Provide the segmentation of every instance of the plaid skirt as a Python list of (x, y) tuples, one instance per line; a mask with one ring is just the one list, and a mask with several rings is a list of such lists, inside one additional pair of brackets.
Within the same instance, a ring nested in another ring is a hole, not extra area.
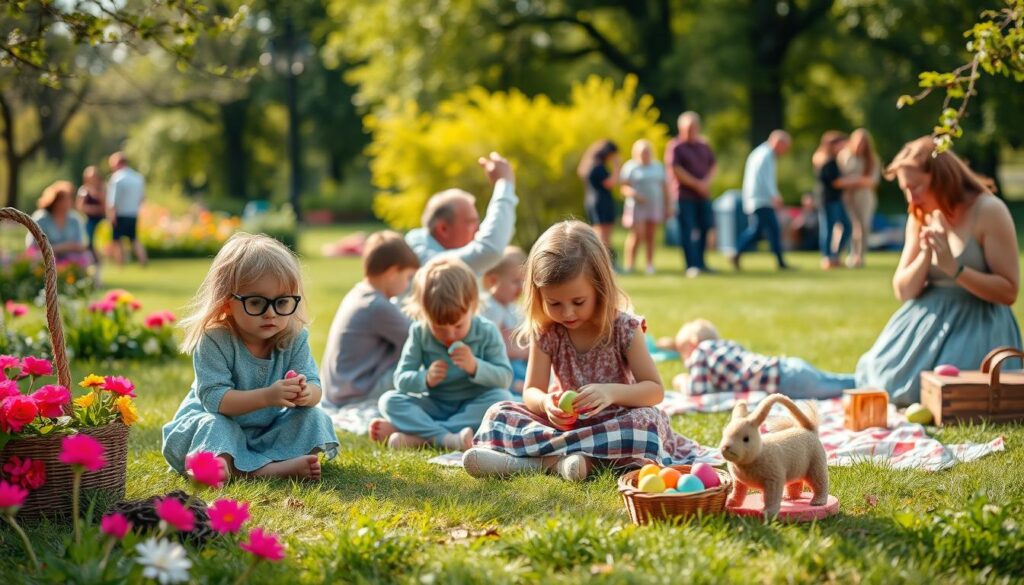
[(493, 405), (487, 412), (481, 425), (474, 438), (474, 445), (488, 448), (519, 457), (533, 457), (579, 453), (601, 460), (605, 464), (617, 469), (630, 468), (653, 462), (663, 465), (691, 463), (699, 455), (700, 445), (672, 430), (668, 415), (653, 407), (630, 408), (618, 406), (609, 407), (592, 418), (578, 420), (572, 429), (564, 431), (554, 428), (544, 416), (533, 413), (524, 404), (505, 401)]

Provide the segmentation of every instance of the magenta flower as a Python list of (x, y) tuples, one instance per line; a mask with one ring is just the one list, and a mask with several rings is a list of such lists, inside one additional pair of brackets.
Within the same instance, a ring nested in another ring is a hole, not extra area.
[(171, 496), (160, 501), (156, 507), (156, 512), (159, 518), (179, 531), (185, 532), (189, 532), (193, 530), (195, 521), (194, 514), (180, 502)]
[(2, 467), (3, 475), (7, 478), (9, 482), (27, 490), (35, 490), (45, 484), (46, 478), (45, 464), (43, 461), (29, 458), (22, 458), (14, 454)]
[(48, 376), (53, 374), (53, 368), (51, 362), (47, 360), (28, 356), (22, 359), (22, 375), (39, 376)]
[(127, 378), (119, 376), (108, 376), (104, 378), (104, 383), (103, 388), (109, 391), (122, 396), (136, 397), (134, 391), (135, 387), (133, 383)]
[(250, 518), (248, 509), (249, 507), (249, 502), (240, 502), (228, 499), (217, 499), (207, 510), (209, 516), (211, 527), (218, 532), (223, 534), (230, 533), (237, 533), (245, 522)]
[(9, 483), (5, 481), (0, 481), (0, 511), (13, 515), (23, 504), (29, 493), (20, 487)]
[(105, 294), (104, 300), (112, 303), (116, 303), (122, 296), (126, 295), (130, 295), (127, 290), (121, 289), (114, 289)]
[(83, 434), (76, 434), (63, 438), (61, 445), (61, 452), (58, 459), (63, 463), (74, 466), (78, 466), (92, 472), (99, 470), (106, 464), (103, 446), (93, 437)]
[(191, 478), (197, 482), (215, 488), (220, 488), (226, 479), (226, 474), (222, 461), (211, 452), (201, 451), (189, 455), (186, 459), (185, 466)]
[(5, 304), (5, 308), (7, 312), (11, 314), (11, 316), (16, 318), (24, 315), (27, 313), (28, 309), (27, 305), (23, 304), (16, 303), (12, 300), (8, 300)]
[(61, 417), (64, 414), (63, 407), (71, 402), (71, 394), (67, 388), (57, 385), (45, 385), (31, 395), (31, 398), (35, 401), (41, 416), (51, 418)]
[(262, 528), (256, 527), (249, 534), (249, 540), (241, 544), (239, 547), (257, 557), (270, 561), (279, 561), (285, 557), (284, 547), (279, 541), (276, 535), (264, 532)]
[(29, 424), (38, 416), (38, 408), (35, 401), (31, 397), (18, 394), (20, 395), (10, 396), (3, 399), (0, 403), (0, 431), (5, 432), (20, 432), (24, 426)]
[(102, 518), (100, 528), (101, 532), (110, 536), (117, 540), (121, 540), (131, 530), (132, 525), (122, 513), (116, 513), (107, 515)]
[(7, 370), (17, 370), (11, 375), (16, 376), (20, 372), (21, 366), (21, 361), (18, 357), (10, 355), (0, 355), (0, 374), (5, 374)]
[[(0, 400), (10, 396), (17, 396), (21, 394), (18, 384), (14, 380), (0, 379)], [(4, 376), (1, 369), (0, 371), (0, 377)]]

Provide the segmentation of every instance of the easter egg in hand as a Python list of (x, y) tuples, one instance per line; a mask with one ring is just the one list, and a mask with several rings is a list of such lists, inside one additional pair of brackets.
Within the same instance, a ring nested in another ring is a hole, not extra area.
[(680, 493), (695, 493), (704, 491), (705, 487), (699, 478), (692, 474), (684, 474), (679, 479), (676, 488)]
[(913, 403), (905, 410), (905, 416), (909, 422), (924, 425), (930, 425), (933, 421), (933, 416), (930, 410), (918, 403)]
[(638, 475), (638, 480), (643, 478), (649, 475), (658, 475), (661, 470), (660, 466), (653, 464), (647, 464), (642, 467)]
[(665, 484), (659, 475), (648, 475), (643, 477), (639, 480), (638, 487), (642, 492), (649, 493), (661, 493), (665, 491)]
[(285, 374), (284, 379), (290, 379), (298, 376), (298, 375), (294, 370), (290, 370)]
[(682, 474), (682, 473), (675, 469), (670, 467), (665, 468), (660, 470), (659, 475), (663, 480), (667, 488), (676, 488), (678, 481)]
[(455, 350), (465, 345), (465, 343), (461, 341), (455, 341), (448, 347), (447, 351), (450, 356)]
[(721, 482), (717, 473), (713, 467), (706, 463), (696, 463), (691, 469), (691, 474), (698, 478), (706, 489), (710, 489), (719, 486)]
[(938, 366), (934, 369), (934, 373), (938, 375), (945, 376), (958, 376), (960, 372), (956, 366), (949, 364), (943, 364)]
[(560, 409), (567, 414), (571, 415), (575, 413), (573, 403), (578, 394), (577, 392), (570, 390), (564, 392), (560, 398), (558, 404), (559, 409)]

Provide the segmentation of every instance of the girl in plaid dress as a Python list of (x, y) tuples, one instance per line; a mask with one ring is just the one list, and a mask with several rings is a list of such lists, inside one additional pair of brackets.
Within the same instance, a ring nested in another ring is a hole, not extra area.
[[(664, 399), (662, 382), (644, 341), (645, 322), (623, 310), (629, 301), (615, 282), (608, 252), (592, 228), (575, 220), (552, 225), (537, 241), (527, 261), (526, 315), (518, 339), (530, 347), (523, 403), (503, 402), (491, 406), (463, 459), (465, 470), (475, 477), (505, 476), (524, 471), (547, 471), (575, 481), (584, 480), (598, 463), (620, 469), (633, 467), (652, 460), (662, 463), (693, 460), (697, 445), (672, 431), (668, 417), (654, 407)], [(578, 391), (571, 414), (558, 407), (563, 392)]]

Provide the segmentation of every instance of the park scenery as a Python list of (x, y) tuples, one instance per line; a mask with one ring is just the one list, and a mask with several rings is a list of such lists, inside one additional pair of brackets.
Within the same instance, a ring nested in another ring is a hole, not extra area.
[(78, 0), (0, 4), (0, 566), (10, 583), (1024, 583), (1024, 360), (1019, 297), (1024, 204), (1024, 0), (847, 1), (841, 0), (588, 1), (238, 0), (157, 2)]

